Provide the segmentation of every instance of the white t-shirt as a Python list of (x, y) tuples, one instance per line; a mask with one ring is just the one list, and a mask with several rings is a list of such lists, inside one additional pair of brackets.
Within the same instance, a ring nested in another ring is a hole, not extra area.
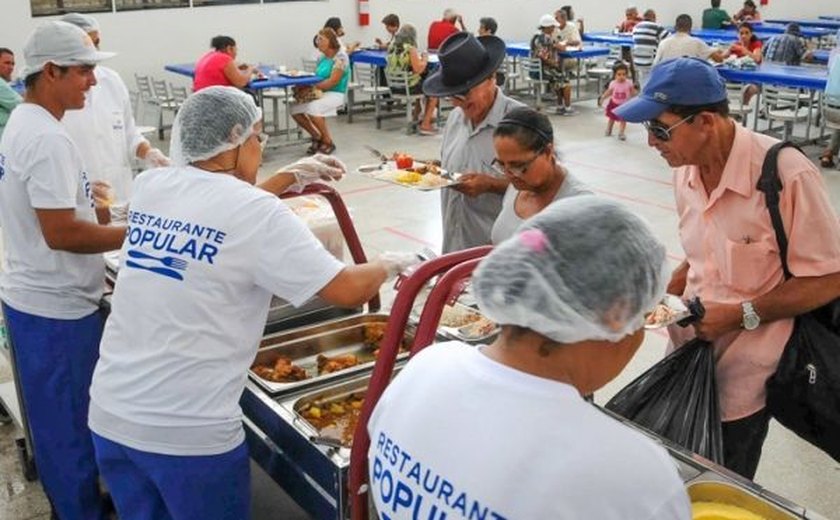
[(96, 222), (89, 184), (80, 154), (60, 122), (42, 106), (23, 102), (12, 113), (0, 142), (0, 221), (5, 241), (0, 289), (3, 301), (19, 311), (54, 319), (78, 319), (93, 313), (98, 307), (104, 289), (104, 262), (101, 254), (78, 254), (50, 249), (45, 241), (35, 209), (73, 209), (77, 219)]
[(87, 91), (84, 109), (67, 111), (62, 119), (62, 123), (78, 148), (85, 163), (85, 167), (91, 181), (101, 180), (109, 182), (113, 188), (116, 202), (125, 202), (130, 198), (133, 175), (131, 160), (136, 153), (137, 147), (146, 140), (139, 132), (135, 124), (127, 88), (118, 74), (107, 67), (97, 66), (94, 72), (98, 83)]
[(228, 175), (194, 169), (170, 167), (146, 171), (136, 178), (128, 219), (128, 233), (121, 252), (121, 267), (92, 382), (89, 427), (99, 435), (141, 451), (173, 455), (211, 455), (230, 451), (244, 440), (238, 402), (261, 337), (272, 293), (299, 307), (332, 280), (344, 266), (330, 254), (283, 202), (273, 195)]
[(555, 31), (555, 39), (564, 43), (571, 42), (581, 43), (581, 37), (578, 29), (575, 24), (575, 23), (567, 21), (566, 25), (562, 28), (557, 27)]
[(656, 51), (656, 55), (653, 61), (653, 66), (660, 62), (684, 56), (695, 57), (706, 59), (711, 55), (714, 50), (702, 40), (686, 33), (678, 32), (661, 41)]
[(372, 497), (382, 519), (404, 519), (433, 517), (507, 519), (690, 520), (690, 503), (675, 466), (663, 448), (587, 404), (572, 386), (521, 372), (491, 360), (474, 347), (454, 342), (431, 346), (412, 359), (386, 390), (371, 417), (368, 427), (372, 442), (368, 456)]

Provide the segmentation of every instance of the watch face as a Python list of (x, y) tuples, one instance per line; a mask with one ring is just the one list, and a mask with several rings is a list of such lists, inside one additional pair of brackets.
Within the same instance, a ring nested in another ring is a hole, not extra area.
[(746, 330), (754, 330), (759, 326), (760, 322), (759, 317), (755, 314), (746, 314), (743, 318), (743, 325)]

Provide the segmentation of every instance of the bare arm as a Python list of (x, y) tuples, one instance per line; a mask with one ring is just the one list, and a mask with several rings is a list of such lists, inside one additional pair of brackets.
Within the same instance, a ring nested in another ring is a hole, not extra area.
[(421, 54), (415, 47), (411, 47), (409, 51), (410, 63), (411, 63), (412, 71), (417, 74), (421, 74), (425, 71), (428, 64), (428, 58), (426, 54)]
[(236, 63), (232, 60), (227, 64), (223, 70), (224, 75), (232, 85), (238, 88), (243, 88), (249, 84), (252, 68), (248, 67), (241, 72)]
[(373, 297), (387, 278), (387, 271), (381, 262), (372, 262), (364, 264), (348, 266), (343, 269), (317, 294), (330, 304), (342, 307), (353, 307), (361, 305)]
[(297, 181), (294, 174), (281, 171), (259, 184), (258, 187), (273, 194), (278, 195), (284, 192)]
[(687, 281), (687, 276), (689, 268), (689, 264), (687, 260), (683, 260), (681, 264), (672, 272), (672, 276), (666, 290), (667, 294), (679, 295), (677, 296), (684, 294)]
[(105, 226), (82, 220), (76, 219), (75, 209), (35, 209), (45, 241), (50, 249), (74, 253), (87, 254), (100, 253), (120, 248), (126, 233), (126, 226)]

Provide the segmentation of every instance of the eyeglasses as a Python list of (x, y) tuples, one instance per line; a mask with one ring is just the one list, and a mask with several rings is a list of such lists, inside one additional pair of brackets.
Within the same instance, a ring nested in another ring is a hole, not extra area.
[(660, 141), (665, 142), (669, 141), (671, 138), (671, 131), (675, 128), (686, 122), (691, 123), (697, 114), (692, 114), (685, 117), (671, 126), (667, 127), (657, 120), (652, 120), (644, 122), (643, 124), (649, 133), (655, 138)]
[(532, 158), (524, 162), (505, 164), (497, 158), (494, 158), (490, 165), (491, 169), (498, 174), (504, 175), (508, 172), (517, 177), (521, 177), (525, 175), (532, 164), (543, 152), (537, 152)]

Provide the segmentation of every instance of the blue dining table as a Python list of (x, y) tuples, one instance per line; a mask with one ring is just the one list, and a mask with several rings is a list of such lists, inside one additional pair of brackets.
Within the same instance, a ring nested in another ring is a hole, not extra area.
[(767, 20), (768, 23), (773, 23), (786, 24), (794, 22), (799, 24), (803, 31), (808, 28), (821, 28), (829, 31), (829, 33), (835, 33), (840, 27), (840, 19), (835, 20), (818, 18), (816, 19), (777, 19)]
[(824, 20), (831, 20), (840, 21), (840, 15), (822, 15), (817, 17), (819, 18), (817, 19)]

